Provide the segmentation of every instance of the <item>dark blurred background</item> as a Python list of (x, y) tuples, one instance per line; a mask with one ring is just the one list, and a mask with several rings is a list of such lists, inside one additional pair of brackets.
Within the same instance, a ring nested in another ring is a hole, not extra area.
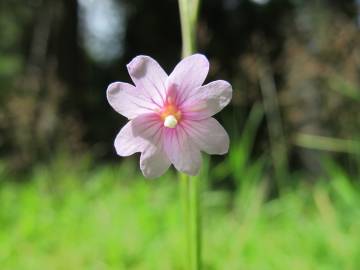
[[(360, 2), (353, 0), (332, 1), (278, 0), (206, 0), (201, 5), (197, 32), (198, 40), (198, 50), (210, 59), (211, 69), (207, 80), (222, 79), (230, 81), (234, 89), (234, 95), (231, 105), (217, 116), (230, 133), (233, 146), (240, 140), (247, 117), (254, 105), (262, 107), (264, 113), (254, 143), (253, 158), (268, 155), (273, 173), (285, 174), (289, 171), (300, 171), (310, 175), (321, 175), (320, 162), (325, 154), (338, 160), (352, 174), (359, 174), (360, 102), (359, 80), (360, 54), (359, 40), (360, 14)], [(108, 84), (117, 80), (130, 82), (125, 65), (136, 55), (143, 54), (153, 56), (169, 74), (181, 56), (181, 39), (177, 0), (152, 1), (142, 0), (35, 0), (29, 1), (1, 0), (0, 6), (0, 155), (15, 172), (25, 171), (38, 162), (46, 162), (59, 152), (67, 152), (73, 154), (91, 153), (96, 161), (118, 161), (113, 148), (113, 139), (126, 120), (111, 109), (104, 94)]]

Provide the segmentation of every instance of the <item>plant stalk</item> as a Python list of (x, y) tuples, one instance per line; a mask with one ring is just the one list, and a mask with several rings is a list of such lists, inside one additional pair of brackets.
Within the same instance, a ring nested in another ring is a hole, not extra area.
[(184, 223), (186, 248), (186, 252), (184, 253), (186, 257), (185, 264), (186, 262), (185, 270), (201, 270), (201, 218), (200, 195), (200, 181), (199, 177), (191, 177), (185, 174), (180, 174), (181, 194), (183, 207), (184, 217)]
[[(200, 195), (200, 188), (199, 177), (192, 177), (180, 173), (182, 204), (183, 202), (184, 219), (186, 250), (185, 254), (186, 258), (186, 263), (185, 270), (201, 270), (201, 218)], [(179, 5), (182, 39), (182, 58), (186, 57), (192, 54), (196, 51), (196, 27), (200, 0), (178, 0)]]
[(179, 6), (181, 26), (182, 38), (182, 57), (188, 56), (192, 54), (196, 51), (196, 30), (198, 14), (200, 0), (179, 0)]

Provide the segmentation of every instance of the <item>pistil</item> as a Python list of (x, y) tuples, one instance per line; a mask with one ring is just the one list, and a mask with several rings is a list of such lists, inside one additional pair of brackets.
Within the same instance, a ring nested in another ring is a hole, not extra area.
[(178, 122), (175, 116), (173, 115), (168, 115), (167, 117), (166, 115), (164, 122), (164, 126), (170, 128), (175, 128), (177, 126)]

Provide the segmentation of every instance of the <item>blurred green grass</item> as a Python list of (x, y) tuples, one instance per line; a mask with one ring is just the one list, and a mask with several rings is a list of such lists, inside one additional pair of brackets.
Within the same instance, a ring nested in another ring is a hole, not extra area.
[[(169, 172), (159, 180), (149, 181), (142, 178), (133, 162), (124, 162), (119, 166), (96, 166), (87, 159), (71, 162), (67, 159), (59, 159), (46, 166), (39, 166), (30, 174), (31, 181), (20, 183), (7, 174), (5, 169), (0, 170), (0, 269), (22, 270), (46, 269), (182, 269), (184, 252), (181, 206), (178, 195), (178, 182), (175, 174)], [(302, 181), (273, 198), (270, 194), (265, 181), (249, 181), (235, 192), (210, 188), (205, 184), (202, 198), (204, 214), (203, 220), (204, 234), (204, 269), (360, 269), (360, 195), (358, 184), (333, 162), (328, 162), (325, 167), (330, 178), (312, 184)]]
[[(34, 167), (29, 175), (21, 177), (9, 174), (3, 162), (0, 169), (0, 270), (38, 270), (107, 269), (183, 269), (185, 252), (183, 234), (184, 230), (178, 180), (176, 175), (172, 170), (158, 180), (145, 180), (140, 174), (135, 161), (137, 157), (125, 159), (118, 165), (101, 165), (92, 160), (91, 155), (77, 158), (65, 154), (56, 156), (48, 163)], [(263, 113), (261, 106), (257, 105), (252, 109), (239, 140), (233, 141), (228, 155), (220, 162), (211, 162), (205, 157), (200, 177), (203, 184), (202, 204), (203, 210), (203, 245), (204, 269), (244, 269), (248, 270), (309, 269), (360, 269), (360, 192), (358, 179), (350, 175), (331, 159), (324, 159), (322, 167), (322, 178), (308, 181), (306, 172), (285, 174), (290, 178), (278, 180), (270, 172), (271, 160), (266, 153), (256, 159), (251, 158), (254, 141)], [(233, 188), (222, 188), (222, 183), (233, 183)]]

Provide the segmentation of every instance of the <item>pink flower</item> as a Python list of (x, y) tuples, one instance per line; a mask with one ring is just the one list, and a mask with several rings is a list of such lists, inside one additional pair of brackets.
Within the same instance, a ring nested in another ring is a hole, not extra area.
[(209, 70), (209, 63), (206, 57), (200, 54), (195, 54), (184, 59), (176, 66), (172, 73), (168, 76), (156, 61), (148, 56), (137, 56), (126, 66), (135, 86), (122, 82), (115, 82), (109, 85), (107, 92), (107, 98), (111, 106), (118, 112), (130, 120), (119, 132), (114, 143), (117, 154), (121, 156), (128, 156), (141, 151), (140, 162), (140, 167), (145, 177), (153, 178), (161, 175), (173, 164), (177, 170), (190, 175), (196, 175), (199, 171), (201, 164), (201, 151), (211, 154), (226, 154), (229, 147), (229, 138), (223, 127), (211, 116), (219, 112), (230, 102), (232, 95), (232, 87), (228, 82), (220, 80), (202, 86)]

